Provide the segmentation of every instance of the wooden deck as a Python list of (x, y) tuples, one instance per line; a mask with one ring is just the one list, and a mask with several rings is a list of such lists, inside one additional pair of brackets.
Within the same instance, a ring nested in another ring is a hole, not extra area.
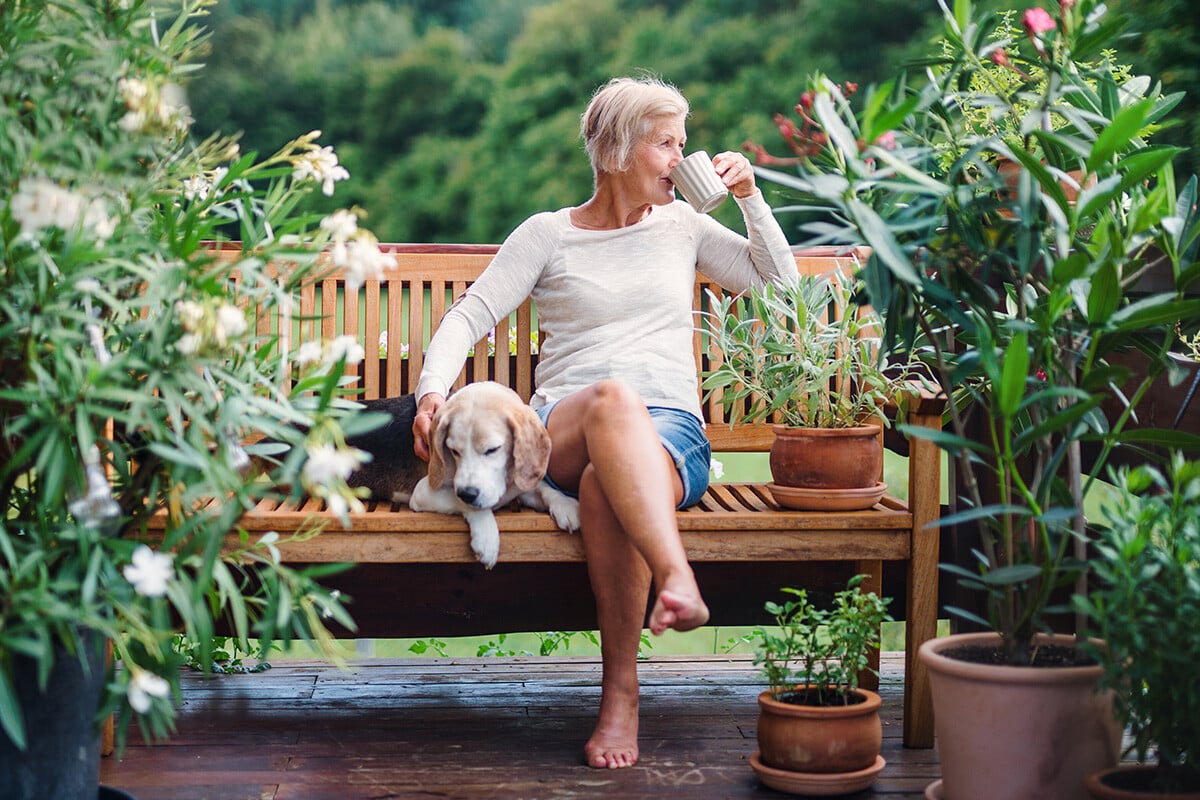
[[(641, 800), (787, 797), (759, 784), (748, 762), (755, 749), (756, 697), (762, 682), (747, 657), (741, 656), (654, 657), (642, 664), (641, 761), (634, 769), (598, 772), (583, 765), (580, 748), (591, 731), (598, 697), (599, 662), (593, 658), (460, 659), (369, 659), (353, 663), (346, 673), (320, 662), (280, 662), (266, 673), (206, 677), (187, 674), (177, 732), (167, 744), (145, 747), (134, 731), (123, 755), (102, 760), (102, 783), (128, 790), (140, 800), (361, 800), (387, 798), (449, 798), (503, 800), (598, 798)], [(882, 680), (885, 769), (873, 788), (852, 798), (923, 798), (923, 788), (940, 774), (935, 750), (909, 750), (901, 747), (902, 653), (885, 653)]]

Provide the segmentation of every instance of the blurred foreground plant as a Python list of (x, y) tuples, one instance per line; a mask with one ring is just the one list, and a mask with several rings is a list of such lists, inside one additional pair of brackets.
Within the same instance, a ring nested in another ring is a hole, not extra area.
[[(99, 711), (118, 711), (121, 735), (135, 716), (151, 738), (170, 731), (182, 657), (171, 645), (178, 632), (195, 644), (191, 656), (208, 668), (217, 624), (229, 628), (241, 649), (299, 637), (328, 645), (327, 619), (353, 627), (339, 597), (316, 583), (331, 567), (296, 571), (280, 563), (284, 536), (242, 537), (234, 552), (221, 552), (244, 512), (285, 485), (323, 497), (342, 516), (359, 501), (344, 480), (362, 455), (345, 447), (343, 370), (362, 354), (343, 342), (307, 363), (295, 364), (287, 340), (259, 333), (258, 315), (291, 315), (296, 287), (330, 262), (365, 280), (388, 265), (352, 210), (319, 219), (297, 212), (299, 198), (318, 187), (328, 195), (348, 174), (312, 131), (266, 157), (240, 152), (234, 139), (222, 136), (193, 142), (183, 81), (194, 74), (193, 59), (207, 42), (197, 23), (211, 0), (184, 0), (178, 3), (55, 0), (7, 3), (0, 15), (0, 435), (0, 727), (21, 748), (27, 737), (10, 678), (15, 660), (34, 659), (43, 682), (55, 658), (82, 658), (89, 630), (112, 642), (123, 669), (114, 671)], [(271, 479), (260, 479), (251, 461), (267, 449), (244, 444), (263, 434), (291, 448)], [(138, 540), (154, 514), (166, 515), (166, 534), (157, 553)], [(232, 238), (241, 245), (212, 246)]]

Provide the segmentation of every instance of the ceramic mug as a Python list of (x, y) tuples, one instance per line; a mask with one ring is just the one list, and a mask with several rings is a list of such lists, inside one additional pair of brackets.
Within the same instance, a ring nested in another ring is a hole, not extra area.
[(729, 193), (719, 177), (707, 152), (700, 150), (690, 154), (677, 164), (670, 174), (670, 178), (685, 200), (700, 213), (708, 213), (717, 207)]

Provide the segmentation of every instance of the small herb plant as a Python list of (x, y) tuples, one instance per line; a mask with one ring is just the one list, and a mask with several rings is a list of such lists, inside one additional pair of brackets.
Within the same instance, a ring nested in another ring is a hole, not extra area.
[(1200, 791), (1200, 687), (1195, 678), (1196, 663), (1200, 662), (1200, 638), (1195, 634), (1200, 622), (1200, 462), (1184, 460), (1177, 454), (1165, 472), (1147, 464), (1117, 473), (1118, 496), (1105, 508), (1108, 525), (1099, 529), (1095, 543), (1098, 558), (1092, 560), (1094, 591), (1075, 597), (1076, 607), (1090, 618), (1094, 636), (1105, 641), (1105, 648), (1094, 653), (1104, 669), (1103, 685), (1116, 691), (1119, 718), (1127, 725), (1138, 760), (1144, 762), (1151, 749), (1158, 756), (1153, 789), (1159, 792)]
[(757, 648), (755, 662), (766, 676), (772, 695), (778, 700), (805, 705), (849, 705), (854, 703), (860, 673), (868, 668), (868, 653), (879, 645), (881, 623), (892, 620), (886, 609), (891, 599), (882, 599), (872, 592), (863, 592), (860, 585), (866, 576), (858, 575), (850, 579), (845, 589), (835, 593), (832, 608), (819, 609), (810, 601), (806, 590), (786, 587), (780, 591), (795, 597), (781, 604), (769, 600), (763, 608), (775, 618), (775, 628), (760, 627), (754, 633)]
[[(882, 406), (895, 397), (913, 376), (911, 368), (890, 366), (878, 346), (883, 321), (869, 307), (854, 308), (854, 279), (839, 272), (828, 276), (803, 275), (787, 285), (771, 285), (734, 297), (718, 297), (710, 293), (710, 309), (705, 315), (711, 347), (720, 357), (706, 373), (702, 384), (707, 398), (717, 394), (726, 410), (741, 409), (731, 415), (731, 422), (760, 422), (780, 413), (783, 424), (796, 427), (841, 428), (855, 427), (870, 419), (888, 423)], [(831, 309), (841, 311), (831, 320)]]

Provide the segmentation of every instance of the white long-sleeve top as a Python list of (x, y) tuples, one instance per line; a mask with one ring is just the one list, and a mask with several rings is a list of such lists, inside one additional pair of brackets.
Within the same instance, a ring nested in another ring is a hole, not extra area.
[(681, 201), (653, 207), (650, 214), (636, 224), (614, 230), (584, 230), (570, 223), (570, 208), (533, 215), (512, 232), (478, 280), (449, 308), (428, 348), (416, 393), (418, 398), (433, 391), (445, 396), (467, 357), (470, 347), (532, 295), (542, 339), (531, 405), (536, 408), (608, 378), (620, 379), (635, 388), (647, 405), (675, 408), (701, 416), (692, 341), (695, 324), (692, 301), (696, 270), (735, 293), (797, 274), (792, 251), (768, 204), (758, 192), (738, 200), (749, 236), (744, 237)]

